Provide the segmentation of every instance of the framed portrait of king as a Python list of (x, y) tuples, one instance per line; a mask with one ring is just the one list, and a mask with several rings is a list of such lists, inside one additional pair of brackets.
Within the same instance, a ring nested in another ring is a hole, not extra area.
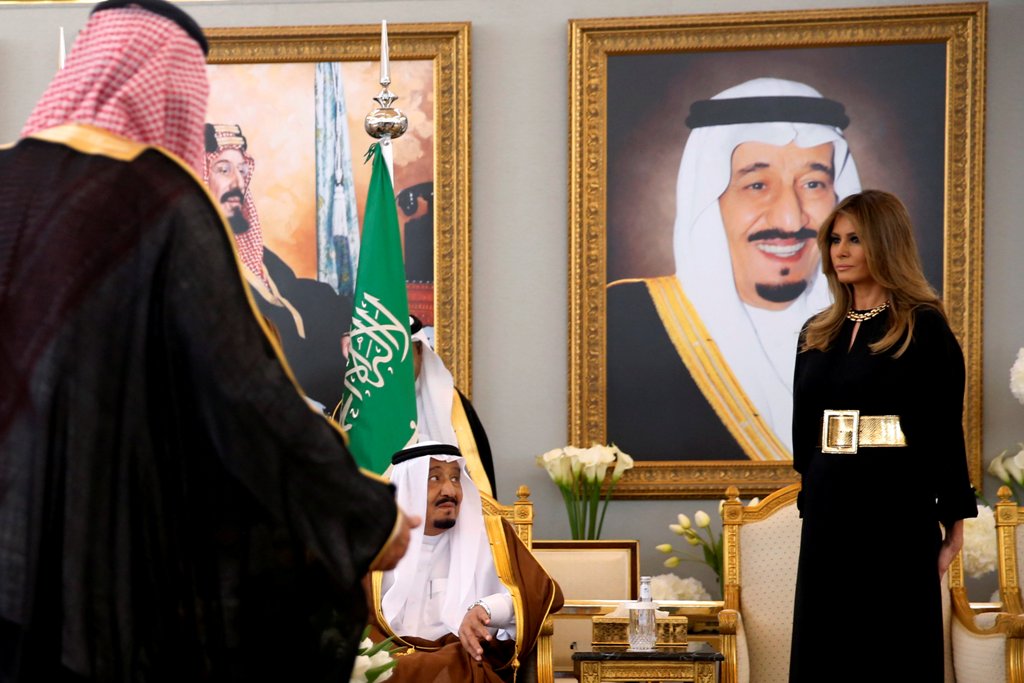
[(570, 442), (614, 442), (638, 462), (614, 490), (619, 497), (718, 497), (732, 483), (745, 495), (761, 495), (797, 480), (791, 462), (792, 381), (798, 334), (804, 322), (831, 302), (815, 241), (818, 226), (840, 199), (863, 189), (885, 189), (899, 196), (910, 210), (926, 277), (941, 295), (967, 361), (966, 431), (972, 481), (981, 485), (981, 314), (984, 102), (985, 98), (985, 4), (583, 20), (570, 22), (571, 120), (570, 179)]
[[(211, 95), (207, 115), (204, 181), (226, 215), (254, 302), (278, 333), (287, 360), (304, 392), (331, 412), (341, 399), (365, 204), (372, 170), (363, 159), (374, 140), (364, 129), (364, 118), (377, 104), (373, 99), (380, 90), (380, 25), (208, 29)], [(390, 91), (399, 97), (393, 106), (409, 118), (407, 133), (393, 141), (394, 181), (410, 311), (433, 333), (435, 346), (462, 391), (470, 392), (470, 342), (469, 23), (395, 25), (388, 26)]]

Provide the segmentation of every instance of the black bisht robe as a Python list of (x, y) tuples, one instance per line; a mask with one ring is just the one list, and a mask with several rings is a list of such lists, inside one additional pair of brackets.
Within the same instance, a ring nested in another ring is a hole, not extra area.
[(260, 312), (268, 318), (276, 327), (286, 359), (302, 389), (309, 396), (324, 405), (329, 413), (342, 401), (345, 371), (345, 363), (341, 343), (342, 336), (349, 331), (352, 315), (352, 297), (338, 295), (329, 284), (314, 279), (297, 277), (289, 265), (270, 249), (264, 248), (263, 263), (266, 272), (283, 297), (292, 305), (302, 317), (304, 335), (300, 336), (295, 321), (290, 312), (265, 300), (254, 288), (251, 292)]
[[(968, 473), (962, 419), (965, 372), (962, 351), (941, 313), (929, 307), (918, 308), (912, 342), (900, 359), (892, 356), (900, 345), (876, 355), (867, 346), (883, 337), (887, 329), (888, 311), (862, 323), (851, 349), (849, 344), (854, 323), (849, 320), (829, 351), (806, 351), (797, 355), (794, 388), (794, 466), (803, 478), (798, 502), (803, 519), (793, 632), (790, 681), (943, 681), (943, 635), (938, 554), (941, 541), (940, 522), (947, 525), (978, 514)], [(861, 447), (856, 455), (821, 453), (822, 418), (824, 410), (859, 409), (862, 415), (899, 415), (907, 447)], [(856, 665), (870, 657), (870, 670)]]
[(608, 440), (635, 457), (652, 460), (750, 460), (719, 417), (698, 386), (681, 358), (666, 330), (645, 283), (638, 281), (618, 283), (607, 288), (607, 412)]
[(226, 227), (198, 180), (167, 156), (88, 126), (65, 126), (42, 135), (66, 140), (67, 145), (28, 139), (0, 153), (0, 485), (0, 681), (82, 680), (113, 681), (346, 681), (367, 614), (360, 580), (394, 529), (397, 512), (389, 486), (361, 474), (345, 449), (341, 433), (308, 407), (253, 312)]

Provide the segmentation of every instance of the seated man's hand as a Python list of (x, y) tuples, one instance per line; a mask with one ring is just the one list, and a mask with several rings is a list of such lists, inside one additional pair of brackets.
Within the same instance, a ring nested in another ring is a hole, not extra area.
[(487, 627), (490, 623), (490, 619), (486, 610), (481, 605), (474, 605), (466, 614), (460, 626), (458, 635), (464, 648), (475, 661), (481, 661), (483, 652), (481, 641), (490, 641), (492, 637)]
[(371, 571), (387, 571), (395, 568), (399, 561), (405, 554), (409, 544), (410, 536), (410, 530), (419, 526), (421, 522), (420, 517), (410, 516), (399, 510), (399, 527), (398, 531), (385, 547), (370, 568)]

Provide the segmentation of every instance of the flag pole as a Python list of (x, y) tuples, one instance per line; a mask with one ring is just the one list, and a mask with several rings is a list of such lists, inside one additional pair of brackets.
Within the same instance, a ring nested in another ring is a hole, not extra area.
[(59, 29), (59, 69), (63, 70), (65, 66), (66, 52), (66, 48), (64, 28), (62, 25)]
[(382, 89), (374, 99), (379, 105), (366, 116), (364, 127), (367, 133), (380, 141), (380, 150), (383, 155), (393, 182), (394, 177), (391, 141), (401, 136), (408, 128), (408, 119), (401, 111), (392, 107), (393, 102), (400, 99), (387, 88), (391, 84), (387, 27), (387, 22), (383, 19), (381, 30), (380, 83)]
[(380, 474), (386, 470), (394, 453), (417, 439), (417, 416), (412, 343), (410, 338), (408, 305), (401, 235), (391, 171), (388, 167), (392, 140), (402, 135), (408, 127), (407, 117), (391, 106), (397, 96), (389, 91), (390, 75), (386, 23), (382, 23), (380, 92), (374, 99), (378, 106), (366, 116), (364, 127), (367, 133), (378, 140), (372, 159), (373, 166), (365, 206), (357, 278), (354, 296), (350, 352), (345, 375), (345, 389), (340, 410), (342, 428), (348, 432), (350, 449), (360, 466)]

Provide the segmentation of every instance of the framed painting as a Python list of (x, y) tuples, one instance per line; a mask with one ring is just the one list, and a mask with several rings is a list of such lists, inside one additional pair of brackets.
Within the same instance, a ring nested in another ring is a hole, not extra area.
[(888, 190), (903, 199), (912, 217), (927, 279), (944, 298), (951, 325), (965, 352), (968, 377), (965, 422), (972, 480), (981, 485), (981, 320), (986, 4), (945, 5), (570, 21), (570, 311), (569, 442), (577, 444), (614, 442), (638, 461), (613, 492), (622, 498), (701, 498), (721, 496), (728, 485), (737, 485), (744, 496), (761, 495), (797, 480), (791, 465), (792, 380), (797, 334), (804, 321), (830, 302), (814, 238), (819, 224), (841, 198), (869, 187)]
[[(349, 329), (362, 221), (372, 165), (362, 161), (374, 140), (364, 130), (365, 115), (378, 106), (372, 99), (380, 90), (380, 26), (208, 28), (211, 94), (208, 111), (206, 181), (234, 231), (244, 272), (261, 312), (280, 315), (279, 332), (301, 336), (306, 346), (281, 344), (305, 392), (331, 410), (336, 404), (343, 386), (345, 343), (337, 337)], [(470, 250), (470, 118), (469, 85), (470, 27), (468, 23), (396, 24), (388, 26), (391, 90), (399, 98), (393, 106), (409, 118), (408, 132), (393, 141), (395, 192), (403, 244), (410, 309), (434, 335), (435, 346), (463, 393), (471, 391)], [(316, 395), (311, 390), (315, 382), (325, 384)], [(261, 299), (284, 304), (263, 307)], [(233, 149), (235, 156), (226, 161), (221, 156)]]

